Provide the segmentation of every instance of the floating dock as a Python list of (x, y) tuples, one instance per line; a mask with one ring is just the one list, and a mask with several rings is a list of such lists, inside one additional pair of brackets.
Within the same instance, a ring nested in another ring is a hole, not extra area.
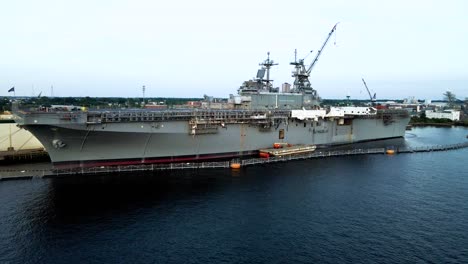
[(310, 153), (316, 150), (316, 146), (314, 145), (288, 145), (282, 146), (277, 143), (274, 144), (278, 147), (276, 147), (267, 149), (260, 149), (259, 152), (260, 157), (269, 158), (267, 157), (274, 156), (295, 155), (299, 154)]

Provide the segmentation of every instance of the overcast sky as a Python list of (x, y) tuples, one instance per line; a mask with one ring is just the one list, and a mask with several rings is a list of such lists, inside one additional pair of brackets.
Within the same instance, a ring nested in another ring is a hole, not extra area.
[[(146, 86), (146, 97), (201, 97), (205, 94), (220, 97), (235, 93), (243, 81), (255, 76), (259, 63), (266, 58), (266, 53), (270, 50), (272, 59), (279, 63), (270, 73), (276, 87), (285, 82), (292, 82), (290, 61), (294, 60), (294, 49), (298, 48), (298, 54), (301, 59), (311, 50), (317, 51), (336, 22), (340, 22), (336, 32), (324, 50), (311, 75), (312, 85), (323, 98), (343, 98), (347, 95), (357, 99), (368, 98), (360, 77), (366, 79), (369, 87), (380, 98), (403, 98), (411, 96), (422, 99), (441, 99), (444, 92), (449, 89), (460, 98), (468, 97), (468, 1), (393, 0), (389, 1), (312, 1), (308, 0), (268, 1), (239, 0), (233, 1), (208, 0), (186, 1), (132, 0), (28, 1), (3, 1), (0, 5), (0, 95), (10, 95), (6, 91), (14, 85), (17, 95), (51, 94), (51, 85), (55, 96), (101, 96), (142, 97), (142, 85)], [(315, 53), (305, 60), (309, 64)]]

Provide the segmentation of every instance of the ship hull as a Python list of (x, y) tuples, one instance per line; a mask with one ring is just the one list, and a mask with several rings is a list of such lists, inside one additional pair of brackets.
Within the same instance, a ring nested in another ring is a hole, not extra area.
[(188, 121), (143, 122), (123, 122), (103, 124), (28, 124), (23, 126), (37, 137), (47, 150), (55, 167), (81, 167), (183, 162), (220, 159), (229, 159), (235, 157), (257, 154), (261, 148), (269, 148), (276, 142), (285, 142), (291, 144), (301, 144), (323, 146), (352, 143), (398, 137), (404, 136), (405, 128), (409, 121), (408, 117), (393, 118), (390, 123), (382, 118), (354, 118), (343, 124), (339, 124), (338, 120), (304, 121), (291, 118), (275, 125), (266, 128), (255, 124), (241, 123), (228, 124), (194, 132)]

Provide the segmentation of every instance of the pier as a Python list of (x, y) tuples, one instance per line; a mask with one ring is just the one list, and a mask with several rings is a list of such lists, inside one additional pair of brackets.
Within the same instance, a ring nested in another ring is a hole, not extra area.
[(28, 162), (42, 160), (50, 160), (47, 152), (42, 148), (38, 148), (34, 149), (17, 150), (5, 151), (0, 151), (0, 164), (4, 163), (23, 162)]
[(360, 155), (380, 154), (385, 155), (389, 149), (393, 149), (395, 154), (433, 152), (454, 150), (464, 148), (468, 148), (468, 142), (455, 144), (426, 146), (409, 148), (376, 148), (358, 149), (325, 151), (317, 151), (308, 153), (296, 154), (292, 155), (274, 156), (266, 158), (255, 158), (239, 159), (230, 161), (208, 162), (178, 163), (141, 165), (96, 167), (84, 168), (62, 169), (54, 169), (51, 165), (47, 168), (31, 170), (23, 169), (0, 169), (0, 180), (27, 179), (61, 176), (72, 175), (86, 175), (116, 173), (123, 173), (149, 171), (179, 170), (186, 169), (202, 169), (225, 168), (231, 168), (233, 163), (238, 164), (242, 167), (254, 165), (300, 160), (320, 158)]

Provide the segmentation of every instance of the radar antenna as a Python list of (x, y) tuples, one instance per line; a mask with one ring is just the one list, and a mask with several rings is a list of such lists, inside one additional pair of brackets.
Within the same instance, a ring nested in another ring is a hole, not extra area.
[[(270, 52), (267, 52), (267, 59), (258, 65), (262, 66), (262, 67), (259, 71), (259, 72), (262, 70), (266, 70), (266, 80), (263, 80), (263, 76), (260, 77), (261, 81), (265, 82), (265, 86), (268, 91), (271, 92), (272, 90), (272, 81), (274, 80), (270, 80), (270, 68), (273, 66), (278, 65), (278, 63), (274, 63), (274, 61), (272, 60), (270, 60)], [(256, 76), (259, 77), (259, 74)]]
[[(270, 70), (272, 66), (279, 65), (270, 59), (270, 51), (266, 54), (268, 55), (267, 59), (258, 64), (262, 67), (257, 71), (256, 77), (250, 80), (246, 81), (240, 86), (238, 90), (239, 94), (255, 93), (262, 92), (278, 92), (280, 88), (272, 88), (272, 81), (274, 81), (270, 79)], [(266, 80), (264, 78), (266, 72)]]

